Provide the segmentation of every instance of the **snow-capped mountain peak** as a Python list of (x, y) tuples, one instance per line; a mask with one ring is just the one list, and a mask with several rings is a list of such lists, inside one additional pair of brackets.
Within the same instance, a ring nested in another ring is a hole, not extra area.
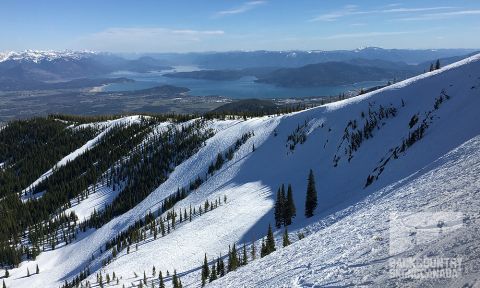
[(61, 51), (45, 50), (25, 50), (20, 52), (12, 51), (4, 52), (0, 52), (0, 62), (10, 61), (21, 61), (39, 63), (43, 61), (52, 61), (60, 59), (71, 60), (77, 60), (97, 54), (96, 52), (90, 51), (77, 51), (65, 50)]

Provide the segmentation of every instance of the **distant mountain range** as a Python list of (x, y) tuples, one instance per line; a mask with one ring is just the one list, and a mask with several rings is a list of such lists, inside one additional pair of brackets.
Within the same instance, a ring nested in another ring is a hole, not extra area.
[(274, 84), (278, 86), (293, 87), (308, 87), (323, 86), (342, 85), (356, 83), (366, 81), (387, 80), (391, 80), (395, 78), (406, 78), (415, 75), (419, 71), (418, 66), (389, 63), (384, 61), (361, 60), (354, 64), (347, 62), (328, 62), (308, 65), (297, 68), (284, 68), (276, 70), (269, 74), (256, 80), (256, 82)]
[[(0, 90), (20, 90), (49, 89), (53, 87), (87, 87), (98, 80), (92, 82), (91, 78), (108, 78), (110, 73), (117, 71), (147, 72), (168, 70), (177, 65), (193, 65), (205, 70), (190, 72), (171, 73), (164, 75), (169, 77), (217, 80), (234, 80), (246, 76), (255, 76), (259, 82), (291, 87), (302, 86), (337, 85), (372, 80), (379, 80), (408, 77), (419, 73), (428, 68), (431, 62), (440, 59), (447, 64), (457, 61), (472, 54), (473, 49), (408, 50), (400, 49), (386, 49), (369, 47), (364, 49), (327, 51), (248, 51), (192, 53), (161, 53), (134, 55), (117, 55), (108, 53), (61, 51), (28, 51), (0, 53)], [(73, 81), (73, 83), (52, 85), (47, 83)]]
[[(332, 61), (309, 64), (299, 67), (273, 67), (251, 68), (216, 70), (203, 70), (187, 72), (169, 73), (164, 75), (167, 77), (201, 79), (214, 80), (218, 81), (235, 80), (247, 76), (254, 76), (257, 78), (256, 82), (272, 84), (285, 87), (304, 87), (327, 86), (341, 85), (369, 81), (404, 79), (425, 72), (436, 59), (422, 62), (418, 64), (408, 64), (404, 62), (378, 59), (358, 58), (341, 61)], [(438, 58), (442, 65), (450, 64), (472, 55), (474, 52), (466, 55)]]
[[(147, 56), (132, 60), (130, 60), (108, 53), (83, 52), (61, 51), (63, 52), (43, 51), (30, 51), (1, 53), (0, 56), (0, 90), (7, 90), (16, 89), (21, 86), (27, 89), (42, 89), (47, 85), (42, 82), (63, 82), (75, 79), (85, 78), (102, 77), (109, 73), (121, 70), (125, 70), (137, 72), (146, 72), (154, 70), (164, 70), (172, 68), (162, 64), (161, 61)], [(81, 83), (77, 80), (77, 84)]]
[(394, 62), (402, 62), (406, 64), (416, 64), (437, 59), (465, 55), (479, 50), (477, 49), (428, 49), (424, 50), (402, 49), (386, 49), (375, 47), (360, 48), (362, 49), (325, 51), (320, 50), (304, 51), (241, 51), (219, 52), (191, 53), (180, 54), (178, 53), (153, 53), (145, 54), (170, 65), (196, 65), (205, 69), (240, 69), (252, 67), (299, 67), (311, 64), (326, 62), (338, 61), (343, 62), (355, 59), (382, 60)]
[(365, 81), (403, 79), (421, 73), (424, 69), (429, 67), (431, 63), (423, 63), (420, 65), (409, 65), (402, 62), (394, 62), (382, 60), (359, 59), (359, 58), (342, 62), (338, 61), (332, 62), (326, 62), (306, 65), (301, 67), (285, 67), (287, 68), (271, 67), (219, 70), (203, 70), (187, 72), (170, 73), (163, 75), (167, 77), (199, 79), (221, 81), (236, 80), (246, 76), (252, 76), (256, 77), (255, 82), (273, 84), (278, 86), (291, 87), (304, 87), (327, 86), (350, 84)]

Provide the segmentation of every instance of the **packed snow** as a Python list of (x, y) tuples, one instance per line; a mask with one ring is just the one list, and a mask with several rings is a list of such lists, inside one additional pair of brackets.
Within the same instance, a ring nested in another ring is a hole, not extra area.
[[(34, 261), (23, 262), (19, 268), (12, 269), (6, 281), (7, 287), (58, 287), (75, 276), (88, 264), (92, 273), (88, 280), (94, 284), (97, 272), (117, 273), (120, 286), (137, 285), (144, 272), (149, 276), (153, 265), (164, 273), (177, 270), (185, 287), (200, 287), (200, 268), (205, 252), (210, 260), (226, 253), (229, 245), (250, 243), (265, 236), (268, 224), (273, 222), (273, 207), (277, 188), (282, 184), (292, 184), (298, 214), (289, 228), (291, 238), (295, 243), (286, 248), (280, 248), (282, 230), (276, 231), (278, 251), (209, 284), (214, 287), (295, 287), (373, 285), (381, 287), (389, 285), (413, 285), (417, 283), (389, 277), (388, 230), (390, 212), (426, 212), (457, 211), (471, 216), (473, 230), (458, 230), (407, 251), (403, 255), (464, 256), (466, 271), (460, 275), (459, 282), (473, 284), (479, 272), (478, 212), (479, 170), (480, 165), (478, 111), (480, 100), (480, 54), (449, 66), (358, 97), (287, 115), (255, 118), (245, 120), (211, 120), (208, 125), (218, 131), (195, 155), (177, 167), (165, 182), (134, 208), (98, 229), (85, 232), (73, 243), (55, 250), (44, 252)], [(218, 208), (179, 226), (171, 233), (156, 240), (150, 238), (139, 244), (139, 249), (128, 254), (123, 251), (107, 266), (101, 268), (101, 260), (111, 254), (99, 252), (106, 242), (158, 206), (161, 200), (200, 175), (204, 175), (218, 153), (227, 150), (243, 133), (255, 132), (226, 164), (189, 196), (174, 206), (176, 210), (200, 205), (207, 199), (212, 200), (226, 195), (228, 200)], [(381, 119), (370, 138), (365, 139), (349, 160), (346, 154), (345, 132), (349, 129), (348, 123), (356, 121), (361, 129), (369, 111), (380, 111), (381, 107), (396, 107), (396, 116)], [(314, 170), (319, 203), (314, 217), (305, 219), (303, 208), (309, 168)], [(429, 125), (423, 137), (387, 163), (384, 159), (417, 128), (422, 120), (428, 121)], [(286, 140), (296, 133), (305, 133), (306, 141), (294, 144), (293, 151)], [(381, 175), (365, 188), (366, 178), (377, 170), (381, 163), (385, 163)], [(38, 263), (41, 274), (25, 277), (27, 267), (32, 271)], [(440, 95), (448, 95), (440, 106), (433, 109)], [(409, 127), (413, 115), (420, 117), (420, 122)], [(296, 234), (301, 231), (308, 236), (297, 242)], [(420, 284), (434, 285), (426, 280)], [(441, 284), (454, 285), (454, 281)]]

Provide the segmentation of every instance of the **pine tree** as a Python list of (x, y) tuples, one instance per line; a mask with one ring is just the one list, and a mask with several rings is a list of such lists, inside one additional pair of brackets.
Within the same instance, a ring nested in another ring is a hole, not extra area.
[(156, 270), (154, 265), (152, 268), (152, 276), (155, 277), (156, 275)]
[(266, 245), (265, 243), (267, 255), (275, 251), (276, 250), (275, 246), (275, 242), (271, 226), (269, 223), (268, 232), (267, 230), (267, 234)]
[(429, 69), (429, 73), (430, 72), (434, 71), (434, 67), (432, 62)]
[(264, 239), (262, 237), (261, 250), (261, 254), (260, 252), (261, 258), (262, 258), (267, 255), (267, 253)]
[(201, 277), (202, 283), (202, 287), (205, 286), (207, 280), (209, 276), (209, 268), (206, 254), (205, 252), (204, 261), (204, 262), (202, 266), (202, 273)]
[(232, 249), (232, 270), (236, 270), (238, 268), (239, 264), (239, 258), (237, 252), (236, 245), (234, 242)]
[(144, 270), (143, 282), (146, 286), (147, 283), (147, 279), (145, 271)]
[(165, 288), (164, 280), (163, 279), (162, 273), (160, 270), (159, 275), (159, 288)]
[(2, 284), (3, 288), (7, 288), (5, 282), (5, 280), (3, 280), (3, 286)]
[(214, 263), (211, 268), (211, 272), (209, 280), (209, 282), (211, 282), (217, 279), (217, 270), (215, 264), (216, 263)]
[(255, 241), (252, 241), (251, 250), (252, 261), (255, 260), (256, 256), (256, 250)]
[(222, 258), (220, 260), (221, 269), (220, 267), (220, 275), (221, 277), (225, 276), (226, 272), (225, 269), (225, 264)]
[(441, 68), (440, 62), (438, 58), (435, 65), (435, 70), (437, 70)]
[(172, 280), (173, 288), (180, 288), (179, 284), (179, 280), (176, 273), (176, 268), (174, 271), (174, 276), (173, 274)]
[(284, 197), (282, 197), (282, 195), (281, 188), (279, 188), (277, 192), (277, 198), (275, 204), (274, 210), (275, 222), (275, 226), (278, 228), (280, 228), (283, 223), (284, 205)]
[(248, 260), (247, 252), (246, 245), (244, 242), (243, 249), (242, 264), (243, 265), (247, 265), (248, 261)]
[(283, 237), (283, 247), (285, 247), (291, 244), (290, 240), (289, 239), (287, 228), (286, 226), (285, 229)]
[(286, 203), (285, 212), (285, 225), (290, 225), (292, 222), (292, 217), (293, 219), (296, 215), (296, 209), (293, 198), (293, 194), (291, 185), (289, 184), (288, 186)]
[(310, 173), (309, 173), (307, 189), (306, 195), (305, 210), (305, 216), (308, 218), (312, 217), (317, 206), (317, 192), (315, 186), (315, 181), (313, 173), (313, 172), (310, 168)]

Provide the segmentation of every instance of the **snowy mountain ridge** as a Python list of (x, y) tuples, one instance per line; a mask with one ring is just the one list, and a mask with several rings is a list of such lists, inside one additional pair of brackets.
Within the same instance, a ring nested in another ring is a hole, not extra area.
[[(5, 279), (7, 287), (57, 287), (71, 280), (88, 266), (91, 275), (85, 280), (96, 286), (98, 273), (118, 276), (118, 282), (111, 282), (108, 287), (136, 287), (145, 281), (158, 287), (159, 279), (151, 274), (152, 266), (163, 273), (177, 271), (185, 287), (201, 287), (200, 272), (204, 254), (210, 261), (227, 254), (232, 244), (251, 246), (253, 240), (258, 250), (270, 224), (274, 224), (273, 209), (277, 189), (283, 184), (292, 185), (297, 214), (288, 230), (293, 244), (281, 249), (282, 228), (274, 230), (277, 251), (261, 259), (248, 259), (248, 264), (207, 285), (214, 287), (299, 287), (360, 285), (369, 286), (457, 286), (478, 284), (479, 262), (478, 215), (473, 212), (479, 208), (479, 143), (478, 108), (480, 104), (480, 54), (438, 70), (357, 97), (294, 113), (241, 120), (209, 120), (207, 126), (216, 132), (196, 154), (177, 166), (161, 184), (136, 206), (99, 228), (80, 233), (78, 239), (68, 245), (41, 253), (35, 261), (25, 261)], [(460, 211), (472, 219), (471, 229), (461, 230), (406, 251), (403, 255), (461, 255), (465, 261), (465, 270), (458, 279), (423, 280), (419, 282), (389, 276), (388, 259), (398, 255), (389, 255), (389, 212), (405, 212)], [(104, 245), (150, 212), (160, 208), (162, 200), (181, 187), (187, 186), (198, 177), (207, 174), (209, 164), (235, 144), (238, 138), (248, 132), (254, 132), (221, 168), (210, 176), (189, 195), (175, 204), (174, 210), (179, 211), (204, 204), (205, 200), (228, 199), (216, 208), (181, 224), (165, 236), (156, 238), (145, 228), (146, 238), (138, 243), (138, 249), (121, 250), (108, 262), (113, 252)], [(318, 195), (318, 206), (312, 219), (303, 216), (308, 170), (314, 170)], [(102, 190), (100, 195), (86, 199), (70, 209), (86, 216), (94, 203), (109, 203), (114, 191)], [(41, 273), (24, 278), (27, 267), (31, 272), (38, 263)], [(299, 241), (297, 233), (304, 233), (307, 237)], [(167, 287), (171, 287), (172, 277), (166, 277)]]
[(78, 60), (84, 58), (90, 57), (94, 55), (98, 54), (98, 52), (90, 51), (76, 51), (66, 50), (62, 51), (44, 50), (25, 50), (18, 52), (12, 51), (4, 52), (0, 52), (0, 62), (11, 61), (21, 61), (38, 63), (44, 61), (49, 61), (49, 62), (61, 59), (68, 61), (71, 60)]

